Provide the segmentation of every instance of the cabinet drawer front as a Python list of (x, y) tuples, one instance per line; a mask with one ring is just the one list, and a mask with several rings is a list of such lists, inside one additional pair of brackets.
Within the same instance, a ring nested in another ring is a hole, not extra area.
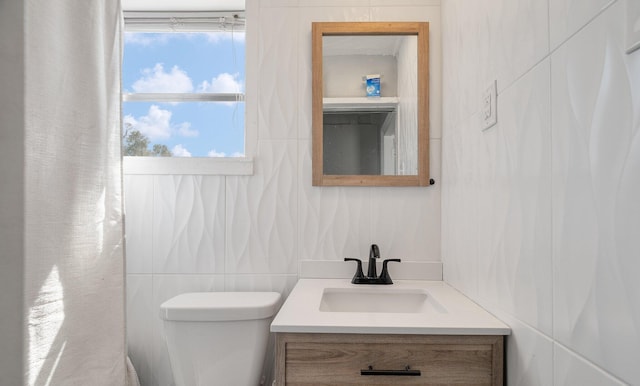
[[(492, 385), (492, 346), (487, 344), (417, 344), (347, 343), (287, 342), (285, 356), (286, 385)], [(420, 370), (420, 376), (384, 375), (361, 375), (361, 370), (367, 370), (370, 366), (375, 370), (397, 370), (401, 375), (408, 365), (411, 370)]]

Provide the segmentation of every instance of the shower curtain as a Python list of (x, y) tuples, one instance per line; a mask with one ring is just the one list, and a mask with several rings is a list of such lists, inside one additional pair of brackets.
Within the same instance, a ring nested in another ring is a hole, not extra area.
[(120, 84), (121, 14), (119, 0), (26, 0), (24, 4), (25, 95), (24, 100), (25, 129), (24, 306), (25, 383), (33, 385), (126, 385), (125, 320), (120, 117)]

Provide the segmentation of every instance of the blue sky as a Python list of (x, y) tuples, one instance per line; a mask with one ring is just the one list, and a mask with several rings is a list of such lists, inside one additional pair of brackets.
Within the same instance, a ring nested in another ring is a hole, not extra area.
[[(122, 76), (123, 92), (164, 92), (187, 93), (210, 92), (245, 92), (245, 46), (244, 33), (226, 33), (138, 33), (126, 32)], [(205, 157), (210, 156), (236, 156), (244, 153), (244, 103), (204, 102), (165, 103), (151, 102), (124, 102), (123, 107), (123, 124), (139, 130), (149, 138), (152, 144), (165, 144), (177, 156)]]

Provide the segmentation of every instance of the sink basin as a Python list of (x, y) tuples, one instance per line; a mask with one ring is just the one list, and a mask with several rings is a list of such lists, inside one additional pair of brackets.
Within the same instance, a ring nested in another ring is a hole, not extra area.
[(378, 287), (374, 288), (366, 288), (324, 288), (322, 295), (319, 310), (322, 312), (345, 312), (388, 313), (421, 313), (426, 312), (430, 309), (434, 309), (439, 312), (444, 312), (444, 308), (433, 301), (425, 290), (421, 289), (390, 289)]

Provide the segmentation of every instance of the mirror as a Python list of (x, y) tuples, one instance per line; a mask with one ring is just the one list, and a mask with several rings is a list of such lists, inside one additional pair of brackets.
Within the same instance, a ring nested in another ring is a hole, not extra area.
[(313, 126), (313, 186), (429, 186), (428, 149), (429, 145), (428, 92), (428, 22), (346, 22), (312, 22), (312, 59), (313, 73), (312, 88)]

